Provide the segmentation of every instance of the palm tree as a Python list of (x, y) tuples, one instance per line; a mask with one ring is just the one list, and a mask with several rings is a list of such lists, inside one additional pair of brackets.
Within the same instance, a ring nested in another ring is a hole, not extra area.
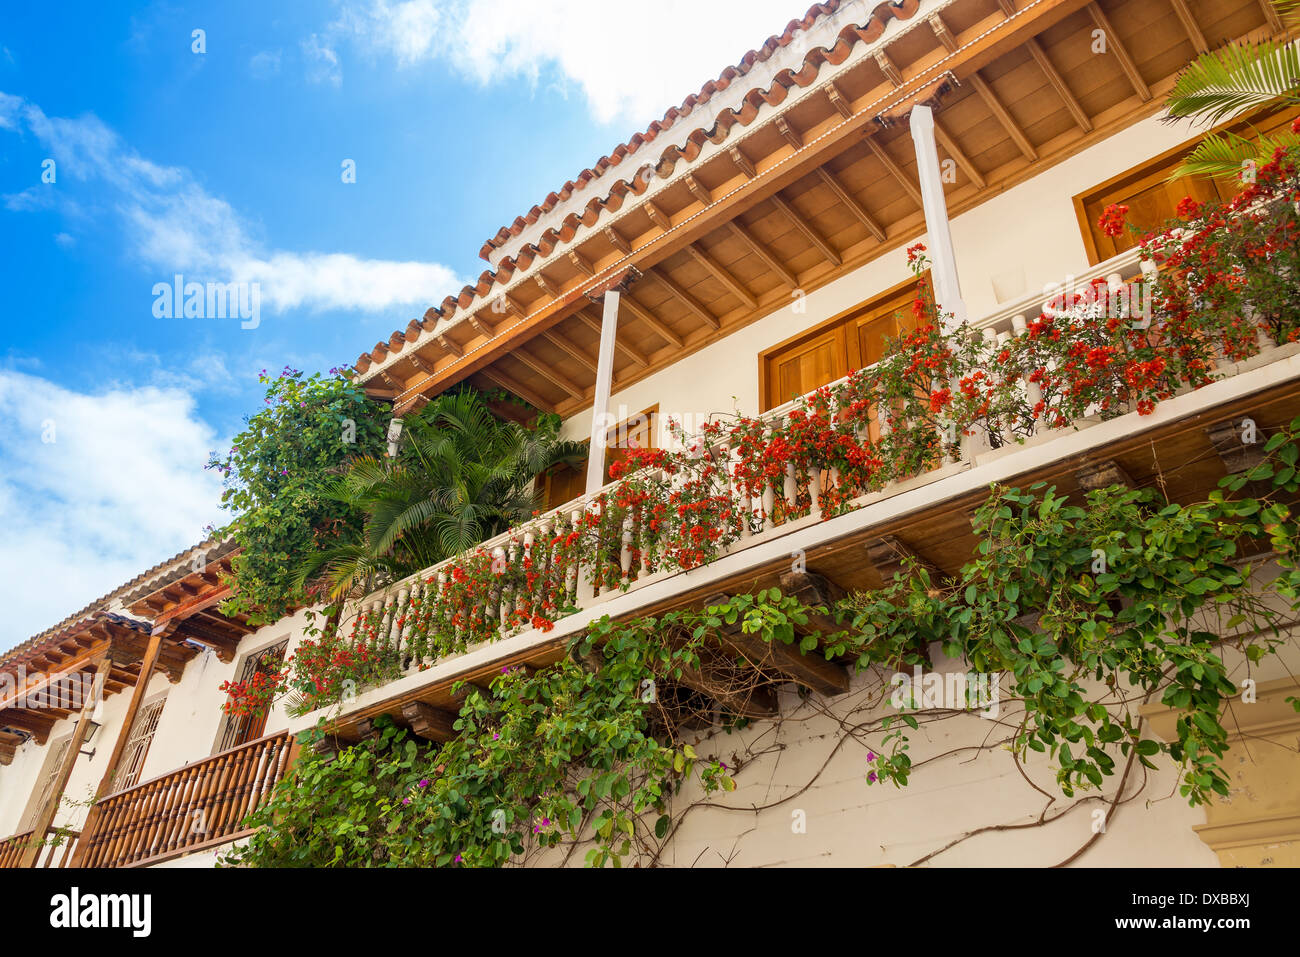
[[(1277, 99), (1289, 104), (1300, 103), (1300, 45), (1289, 33), (1285, 38), (1254, 43), (1235, 43), (1201, 54), (1177, 77), (1166, 105), (1169, 119), (1189, 118), (1211, 126)], [(1230, 131), (1207, 135), (1173, 172), (1171, 180), (1187, 175), (1221, 178), (1237, 177), (1249, 164), (1264, 165), (1278, 148), (1300, 145), (1300, 137), (1290, 131), (1252, 140)], [(1300, 5), (1300, 0), (1270, 0), (1284, 18), (1292, 16)]]
[(585, 444), (559, 439), (559, 417), (541, 416), (532, 428), (496, 418), (479, 393), (467, 390), (439, 397), (405, 423), (400, 454), (394, 458), (362, 457), (352, 462), (345, 473), (329, 486), (326, 494), (366, 516), (359, 536), (334, 544), (306, 558), (299, 571), (300, 583), (325, 579), (331, 598), (337, 599), (413, 573), (466, 550), (531, 516), (540, 503), (535, 478), (558, 463), (578, 463), (588, 455)]

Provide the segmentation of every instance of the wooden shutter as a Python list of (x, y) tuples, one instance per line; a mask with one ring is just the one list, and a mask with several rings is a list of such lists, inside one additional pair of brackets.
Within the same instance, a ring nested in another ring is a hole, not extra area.
[[(917, 293), (917, 279), (910, 279), (878, 296), (760, 354), (760, 397), (763, 412), (846, 376), (849, 372), (875, 363), (883, 357), (887, 342), (916, 326), (912, 305)], [(921, 278), (926, 296), (932, 298), (928, 273)]]
[(139, 782), (142, 769), (166, 700), (165, 696), (154, 701), (144, 704), (139, 712), (131, 730), (113, 781), (113, 791), (120, 791), (132, 787)]
[[(1090, 263), (1094, 265), (1139, 244), (1140, 236), (1127, 229), (1117, 237), (1107, 236), (1096, 224), (1104, 209), (1113, 204), (1129, 206), (1127, 221), (1143, 233), (1158, 230), (1175, 217), (1178, 204), (1186, 196), (1201, 202), (1216, 199), (1228, 200), (1236, 189), (1233, 183), (1197, 177), (1183, 177), (1169, 183), (1168, 178), (1172, 171), (1201, 140), (1199, 136), (1073, 197)], [(1244, 120), (1231, 121), (1215, 129), (1254, 139), (1261, 135), (1271, 135), (1288, 126), (1298, 112), (1292, 107), (1271, 107)]]
[(41, 809), (45, 806), (53, 791), (63, 759), (72, 739), (70, 734), (51, 744), (42, 769), (38, 787), (34, 791), (24, 815), (23, 831), (31, 830), (36, 825)]

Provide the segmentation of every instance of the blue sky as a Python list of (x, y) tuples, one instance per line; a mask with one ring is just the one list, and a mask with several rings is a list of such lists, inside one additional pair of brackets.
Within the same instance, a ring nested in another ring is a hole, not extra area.
[[(0, 649), (15, 644), (202, 537), (205, 524), (222, 521), (217, 480), (202, 469), (210, 449), (224, 448), (260, 400), (257, 371), (290, 365), (311, 371), (345, 364), (485, 268), (477, 253), (484, 240), (805, 10), (792, 0), (591, 4), (577, 0), (349, 0), (285, 3), (229, 1), (213, 3), (6, 4), (0, 17), (0, 270), (5, 296), (0, 366), (0, 590), (8, 614), (0, 631)], [(237, 318), (157, 318), (153, 286), (178, 274), (197, 282), (256, 281), (261, 294), (260, 324), (246, 330)], [(347, 159), (355, 162), (355, 183), (342, 182)]]

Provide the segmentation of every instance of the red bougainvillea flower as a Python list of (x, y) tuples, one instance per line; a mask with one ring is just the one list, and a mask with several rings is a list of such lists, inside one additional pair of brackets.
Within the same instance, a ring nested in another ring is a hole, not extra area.
[(908, 264), (913, 265), (925, 257), (923, 255), (926, 251), (926, 246), (922, 243), (918, 242), (908, 247), (906, 251)]
[(1178, 204), (1176, 212), (1178, 217), (1185, 220), (1193, 220), (1199, 218), (1203, 205), (1189, 196), (1185, 196)]
[(1126, 205), (1118, 204), (1111, 204), (1106, 207), (1098, 221), (1098, 227), (1102, 229), (1104, 233), (1112, 238), (1117, 237), (1124, 231), (1125, 219), (1129, 209)]

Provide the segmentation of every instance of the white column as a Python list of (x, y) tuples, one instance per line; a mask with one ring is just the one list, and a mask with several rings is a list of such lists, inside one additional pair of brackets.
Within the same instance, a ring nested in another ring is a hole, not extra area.
[(609, 429), (614, 425), (609, 420), (608, 408), (612, 381), (620, 292), (614, 288), (604, 293), (602, 323), (594, 399), (586, 485), (586, 493), (590, 494), (600, 489), (604, 483), (605, 445)]
[(935, 139), (933, 114), (930, 107), (918, 105), (913, 108), (910, 117), (910, 126), (918, 168), (919, 182), (929, 242), (929, 251), (935, 296), (941, 312), (951, 313), (952, 317), (944, 331), (964, 321), (967, 317), (966, 307), (962, 297), (958, 278)]

